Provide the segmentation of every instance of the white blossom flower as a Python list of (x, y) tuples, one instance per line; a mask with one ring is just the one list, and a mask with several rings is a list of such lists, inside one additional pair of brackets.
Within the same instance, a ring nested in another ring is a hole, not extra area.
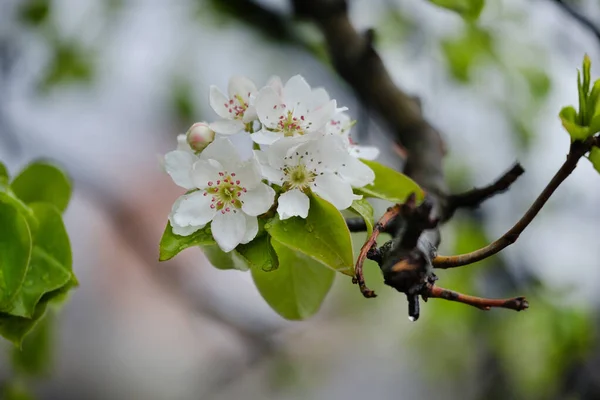
[(174, 234), (187, 236), (204, 227), (210, 222), (212, 234), (220, 248), (226, 252), (233, 250), (238, 244), (251, 242), (258, 232), (257, 216), (266, 212), (273, 205), (275, 193), (272, 188), (261, 182), (260, 167), (255, 157), (245, 161), (241, 161), (230, 141), (224, 138), (218, 138), (212, 143), (197, 157), (192, 154), (195, 160), (188, 157), (189, 153), (182, 151), (173, 151), (165, 157), (167, 170), (177, 184), (192, 191), (180, 197), (174, 204), (169, 218)]
[(328, 134), (341, 136), (345, 138), (347, 150), (353, 157), (360, 158), (367, 160), (374, 160), (379, 156), (380, 152), (378, 148), (373, 146), (361, 146), (354, 142), (350, 134), (350, 130), (355, 123), (346, 113), (338, 111), (326, 125), (325, 132)]
[(348, 208), (354, 199), (361, 198), (353, 193), (352, 186), (361, 187), (372, 182), (374, 178), (374, 173), (369, 167), (349, 155), (340, 136), (324, 135), (281, 139), (274, 143), (264, 152), (257, 152), (262, 165), (263, 175), (270, 181), (283, 187), (284, 193), (279, 196), (277, 213), (282, 220), (294, 216), (307, 217), (309, 209), (309, 199), (307, 194), (311, 191), (328, 201), (340, 210)]
[(262, 124), (262, 129), (251, 135), (255, 143), (269, 145), (284, 137), (294, 137), (317, 132), (326, 124), (336, 110), (336, 103), (334, 99), (321, 104), (316, 103), (311, 88), (305, 80), (299, 74), (289, 79), (281, 88), (281, 83), (276, 77), (271, 79), (268, 84), (258, 92), (255, 102), (256, 110), (259, 119)]
[(210, 95), (209, 97), (211, 108), (223, 119), (210, 124), (210, 128), (218, 133), (226, 135), (237, 133), (246, 129), (245, 125), (257, 119), (255, 108), (251, 103), (251, 97), (254, 96), (257, 89), (254, 83), (246, 77), (234, 76), (229, 80), (228, 89), (228, 95), (223, 94), (215, 85), (210, 87)]
[(197, 151), (202, 151), (214, 140), (215, 136), (215, 132), (211, 129), (210, 129), (209, 125), (203, 122), (199, 122), (192, 125), (186, 134), (186, 139), (187, 143), (192, 150)]

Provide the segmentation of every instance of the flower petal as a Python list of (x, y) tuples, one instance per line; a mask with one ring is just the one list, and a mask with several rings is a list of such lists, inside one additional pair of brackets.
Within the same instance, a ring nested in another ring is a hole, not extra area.
[(332, 118), (335, 112), (336, 108), (336, 100), (332, 100), (311, 111), (307, 119), (313, 124), (309, 127), (311, 131), (316, 131), (320, 129), (328, 123)]
[(246, 77), (242, 76), (232, 76), (229, 81), (228, 86), (228, 90), (229, 98), (233, 99), (236, 95), (240, 96), (243, 100), (247, 102), (249, 98), (252, 93), (257, 91), (256, 85), (251, 80)]
[(278, 200), (278, 206), (277, 211), (281, 220), (287, 219), (293, 216), (298, 216), (305, 219), (308, 215), (310, 202), (308, 196), (298, 189), (293, 189), (282, 194), (281, 194)]
[(353, 157), (360, 158), (367, 160), (375, 160), (379, 156), (380, 152), (378, 148), (373, 146), (369, 146), (351, 145), (348, 150)]
[(346, 149), (343, 138), (338, 135), (324, 135), (309, 141), (298, 149), (299, 153), (307, 152), (311, 155), (306, 161), (307, 168), (320, 172), (330, 172), (337, 171), (345, 162), (350, 157)]
[(246, 123), (257, 120), (258, 118), (255, 106), (251, 105), (245, 110), (242, 120), (244, 124), (245, 123)]
[(283, 93), (283, 84), (280, 77), (278, 76), (271, 76), (267, 82), (266, 86), (273, 88), (278, 95), (278, 96), (282, 97)]
[(351, 205), (354, 198), (354, 195), (350, 184), (345, 181), (341, 178), (334, 174), (324, 174), (316, 177), (312, 185), (314, 192), (327, 201), (334, 205), (337, 209), (342, 210), (347, 208)]
[(320, 87), (312, 90), (311, 97), (311, 108), (314, 109), (325, 104), (326, 103), (330, 101), (330, 97), (328, 93), (324, 88)]
[(192, 180), (190, 174), (193, 164), (199, 159), (193, 153), (185, 151), (175, 150), (166, 154), (164, 160), (165, 169), (177, 185), (189, 190), (195, 188)]
[(265, 145), (270, 145), (272, 144), (284, 136), (281, 134), (263, 129), (259, 131), (250, 135), (253, 141), (258, 144)]
[(203, 160), (213, 159), (218, 161), (225, 169), (229, 169), (233, 165), (239, 163), (240, 159), (239, 154), (230, 140), (221, 137), (216, 139), (204, 149), (199, 158)]
[(211, 108), (222, 118), (227, 119), (231, 119), (231, 117), (228, 106), (229, 98), (226, 97), (224, 93), (220, 91), (215, 85), (210, 87), (209, 100)]
[(283, 115), (284, 109), (280, 104), (281, 100), (273, 88), (269, 87), (264, 87), (259, 92), (256, 98), (255, 103), (256, 112), (261, 123), (265, 126), (272, 129), (276, 128), (279, 121), (279, 117)]
[(257, 218), (253, 216), (245, 215), (246, 221), (246, 230), (244, 236), (241, 241), (240, 243), (244, 244), (248, 243), (253, 240), (256, 236), (258, 232), (258, 223)]
[(245, 129), (243, 121), (238, 120), (233, 120), (225, 119), (218, 121), (214, 122), (209, 125), (212, 130), (220, 134), (229, 135), (237, 133)]
[(349, 156), (343, 165), (338, 171), (339, 176), (354, 187), (362, 187), (369, 184), (372, 184), (375, 178), (374, 172), (372, 169), (355, 157)]
[(185, 134), (179, 134), (177, 137), (177, 150), (181, 151), (185, 151), (193, 153), (193, 151), (187, 141), (187, 135)]
[(312, 92), (310, 86), (306, 81), (301, 75), (295, 75), (287, 81), (283, 89), (283, 97), (284, 103), (288, 109), (292, 109), (299, 105), (305, 104), (308, 105), (310, 104), (311, 96)]
[(183, 227), (173, 223), (171, 223), (173, 233), (180, 236), (188, 236), (203, 228), (205, 226), (189, 226)]
[(193, 183), (195, 187), (202, 189), (209, 187), (209, 182), (213, 182), (219, 179), (219, 174), (224, 168), (215, 160), (211, 159), (209, 160), (199, 160), (194, 164), (190, 175)]
[(235, 248), (243, 240), (246, 233), (246, 218), (242, 212), (217, 212), (211, 225), (212, 235), (223, 252), (229, 252)]
[(215, 210), (210, 208), (211, 200), (211, 196), (205, 194), (206, 192), (202, 191), (198, 191), (182, 196), (182, 199), (172, 211), (172, 222), (180, 227), (191, 226), (203, 226), (211, 220), (215, 214)]
[(268, 211), (273, 204), (275, 195), (275, 191), (269, 186), (263, 183), (261, 183), (255, 188), (244, 193), (239, 197), (242, 202), (242, 210), (247, 214), (251, 216), (257, 216)]
[(240, 185), (248, 190), (254, 189), (258, 185), (261, 183), (262, 176), (260, 166), (258, 162), (254, 157), (245, 162), (240, 163), (230, 169), (232, 170), (228, 171), (235, 173), (235, 180), (240, 180)]

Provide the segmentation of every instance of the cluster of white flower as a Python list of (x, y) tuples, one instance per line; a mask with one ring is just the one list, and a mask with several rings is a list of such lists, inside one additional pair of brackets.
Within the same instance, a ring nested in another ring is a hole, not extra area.
[[(358, 158), (373, 159), (380, 153), (373, 147), (358, 146), (350, 139), (350, 131), (353, 121), (322, 88), (312, 89), (302, 76), (296, 75), (283, 84), (279, 77), (271, 78), (266, 86), (258, 90), (255, 84), (245, 77), (234, 77), (230, 79), (227, 96), (213, 85), (210, 89), (210, 105), (221, 119), (210, 124), (196, 122), (185, 135), (179, 135), (177, 149), (165, 155), (165, 168), (176, 184), (188, 190), (173, 206), (169, 219), (174, 233), (178, 235), (187, 236), (206, 226), (210, 221), (212, 235), (222, 250), (227, 252), (254, 239), (258, 231), (257, 217), (275, 208), (281, 220), (296, 216), (307, 218), (309, 211), (309, 192), (313, 192), (340, 210), (348, 208), (354, 200), (362, 198), (353, 193), (353, 188), (359, 188), (372, 183), (375, 177), (373, 171)], [(240, 132), (252, 138), (253, 146), (252, 156), (242, 160), (241, 151), (230, 139)]]

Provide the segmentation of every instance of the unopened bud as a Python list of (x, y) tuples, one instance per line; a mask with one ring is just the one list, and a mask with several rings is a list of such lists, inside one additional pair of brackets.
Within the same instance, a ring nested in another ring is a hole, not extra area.
[(213, 141), (215, 136), (215, 131), (211, 130), (208, 124), (200, 122), (201, 123), (196, 123), (191, 126), (186, 135), (189, 146), (195, 151), (202, 151)]

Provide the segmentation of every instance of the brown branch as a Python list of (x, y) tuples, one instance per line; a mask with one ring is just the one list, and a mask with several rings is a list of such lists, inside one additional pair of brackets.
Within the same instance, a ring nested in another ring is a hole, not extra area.
[(372, 250), (376, 248), (376, 241), (379, 235), (385, 228), (401, 211), (401, 205), (397, 204), (394, 206), (389, 208), (381, 218), (375, 225), (372, 233), (361, 249), (355, 267), (355, 278), (353, 278), (353, 283), (358, 284), (361, 292), (365, 297), (369, 298), (376, 297), (376, 294), (366, 286), (363, 271), (363, 265), (369, 254)]
[(429, 298), (439, 298), (451, 301), (459, 302), (465, 304), (473, 306), (482, 310), (489, 310), (492, 308), (502, 308), (511, 309), (517, 311), (521, 311), (526, 309), (530, 306), (524, 297), (519, 297), (507, 299), (490, 299), (477, 297), (463, 294), (436, 286), (429, 284), (426, 288), (422, 296), (426, 301)]
[(459, 208), (473, 208), (477, 207), (483, 202), (493, 196), (504, 192), (525, 172), (522, 166), (518, 162), (508, 171), (490, 185), (480, 188), (475, 188), (469, 191), (459, 194), (450, 195), (448, 198), (447, 209), (445, 214), (450, 216)]
[(378, 114), (385, 121), (392, 132), (397, 143), (407, 150), (407, 157), (403, 171), (435, 197), (436, 206), (442, 208), (447, 190), (442, 167), (444, 148), (440, 135), (424, 118), (418, 103), (414, 98), (397, 88), (379, 56), (373, 48), (373, 31), (369, 30), (364, 34), (360, 34), (353, 26), (347, 13), (347, 2), (343, 0), (291, 0), (297, 16), (311, 19), (323, 33), (333, 65), (341, 77), (354, 89), (361, 101)]
[(499, 252), (515, 242), (519, 236), (533, 220), (551, 196), (560, 185), (575, 169), (580, 158), (588, 152), (592, 146), (597, 144), (597, 138), (592, 137), (584, 142), (577, 141), (572, 144), (566, 160), (556, 174), (520, 220), (508, 231), (500, 238), (487, 246), (470, 253), (452, 256), (436, 256), (432, 261), (434, 268), (447, 269), (471, 264), (489, 257)]

